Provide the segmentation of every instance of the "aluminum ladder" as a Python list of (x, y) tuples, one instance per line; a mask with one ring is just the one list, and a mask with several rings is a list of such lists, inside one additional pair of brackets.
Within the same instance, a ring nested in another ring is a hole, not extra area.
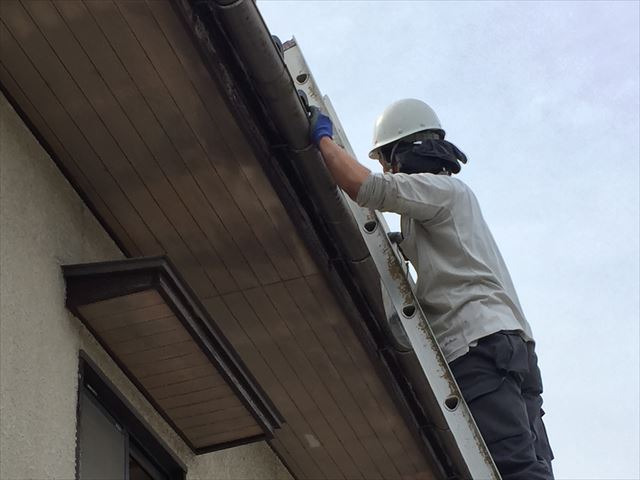
[[(382, 283), (405, 330), (424, 373), (425, 378), (437, 401), (438, 406), (437, 413), (446, 424), (445, 434), (449, 450), (454, 449), (454, 462), (462, 478), (500, 480), (500, 476), (481, 435), (466, 404), (416, 297), (412, 285), (396, 246), (391, 243), (388, 237), (388, 227), (381, 213), (361, 207), (344, 194), (346, 201), (361, 230), (365, 242), (380, 275)], [(322, 96), (299, 47), (294, 39), (287, 42), (284, 51), (284, 60), (296, 88), (304, 92), (310, 105), (315, 105), (328, 114), (334, 123), (334, 140), (356, 158), (328, 97)]]

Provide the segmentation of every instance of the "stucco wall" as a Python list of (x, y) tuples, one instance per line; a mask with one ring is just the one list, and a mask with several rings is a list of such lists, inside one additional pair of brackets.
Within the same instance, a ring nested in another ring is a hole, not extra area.
[(78, 351), (83, 349), (188, 468), (188, 479), (286, 479), (291, 477), (265, 442), (196, 457), (133, 386), (86, 330), (64, 307), (64, 283), (60, 269), (61, 264), (117, 259), (123, 256), (4, 98), (0, 95), (0, 476), (3, 480), (52, 478), (70, 479), (75, 477), (75, 460)]

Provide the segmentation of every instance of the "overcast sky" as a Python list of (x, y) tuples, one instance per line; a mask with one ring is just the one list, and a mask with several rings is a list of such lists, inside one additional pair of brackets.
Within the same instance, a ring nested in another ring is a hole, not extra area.
[(639, 362), (639, 157), (639, 2), (499, 2), (329, 2), (261, 0), (258, 4), (272, 33), (284, 40), (295, 35), (322, 91), (330, 97), (360, 161), (367, 160), (374, 120), (389, 103), (408, 96), (424, 100), (437, 111), (448, 136), (470, 159), (459, 177), (473, 188), (510, 269), (522, 303), (535, 334), (545, 388), (545, 419), (556, 458), (554, 465), (557, 479), (640, 479)]

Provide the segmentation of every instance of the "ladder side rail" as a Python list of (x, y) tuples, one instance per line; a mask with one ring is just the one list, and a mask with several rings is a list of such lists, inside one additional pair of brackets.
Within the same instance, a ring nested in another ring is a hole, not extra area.
[[(421, 366), (428, 384), (437, 400), (438, 413), (445, 423), (470, 478), (500, 480), (500, 476), (477, 426), (454, 378), (413, 290), (411, 279), (388, 236), (388, 225), (380, 212), (361, 207), (342, 193), (357, 223), (386, 290), (409, 338), (415, 354)], [(354, 153), (328, 97), (322, 97), (298, 46), (294, 44), (285, 51), (285, 62), (293, 79), (305, 78), (304, 82), (295, 81), (295, 85), (306, 94), (310, 105), (318, 106), (331, 117), (334, 124), (334, 140), (355, 158)]]

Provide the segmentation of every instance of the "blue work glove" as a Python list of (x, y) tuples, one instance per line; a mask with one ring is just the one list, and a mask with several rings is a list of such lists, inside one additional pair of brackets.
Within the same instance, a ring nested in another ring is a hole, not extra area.
[(327, 137), (333, 138), (333, 125), (331, 119), (326, 115), (316, 106), (311, 106), (309, 109), (311, 114), (310, 119), (310, 139), (317, 147), (322, 137)]

